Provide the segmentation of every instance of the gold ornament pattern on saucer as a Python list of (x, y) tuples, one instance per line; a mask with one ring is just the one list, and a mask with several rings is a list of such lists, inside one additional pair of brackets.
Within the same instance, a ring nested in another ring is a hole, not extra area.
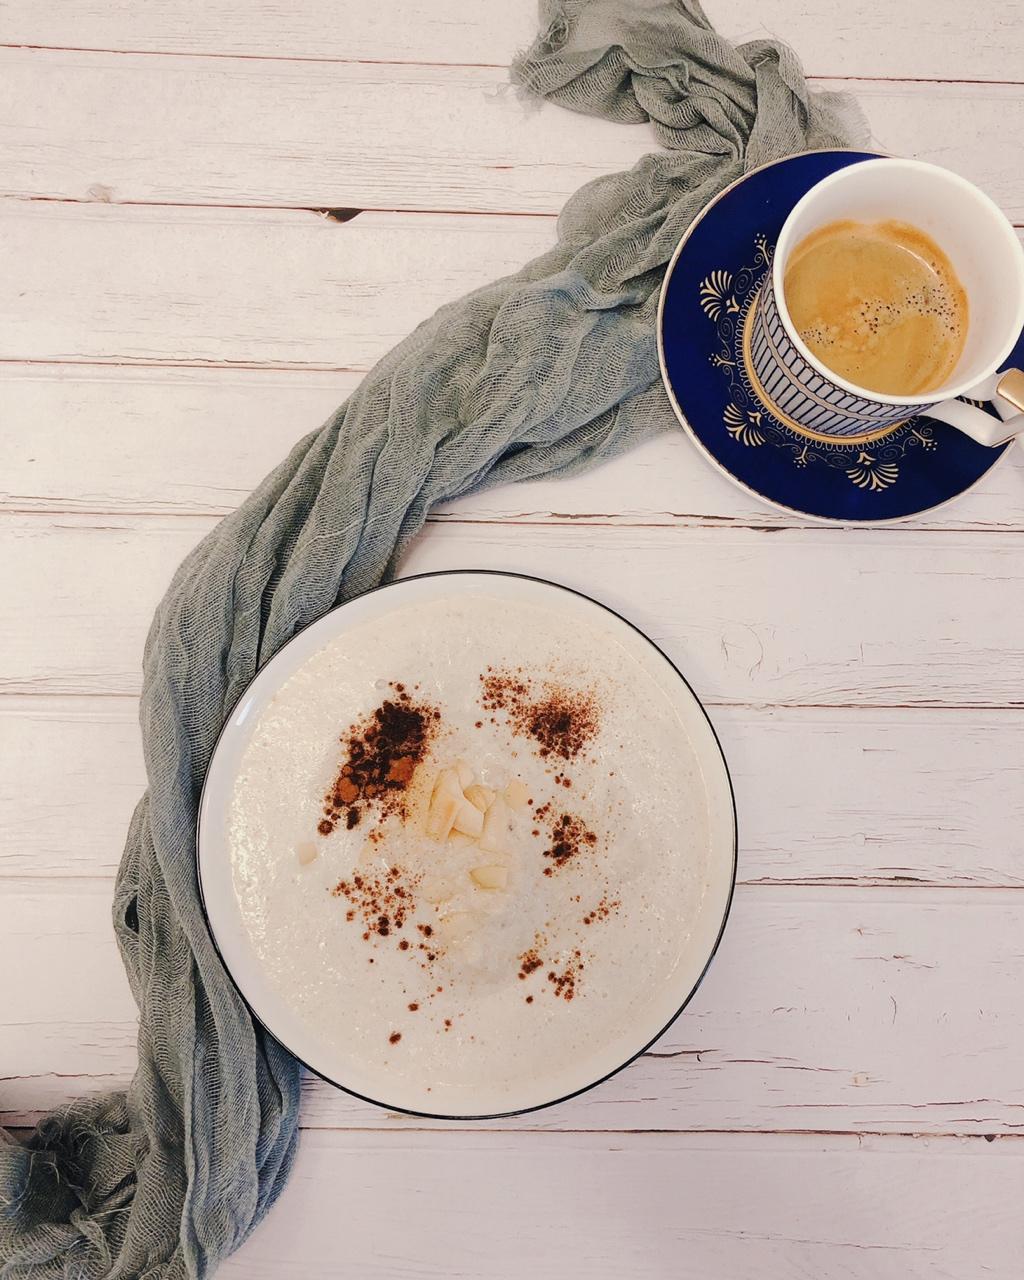
[(761, 284), (771, 268), (774, 247), (762, 233), (755, 237), (751, 261), (734, 272), (720, 267), (710, 272), (699, 285), (699, 301), (703, 313), (714, 326), (720, 347), (710, 356), (711, 365), (722, 373), (729, 383), (730, 400), (723, 413), (723, 429), (738, 443), (747, 448), (774, 447), (788, 451), (796, 468), (824, 466), (843, 471), (851, 484), (867, 492), (879, 493), (899, 483), (901, 462), (913, 451), (930, 451), (938, 448), (931, 423), (921, 418), (912, 418), (867, 441), (842, 442), (814, 434), (780, 420), (756, 393), (744, 356), (744, 332)]

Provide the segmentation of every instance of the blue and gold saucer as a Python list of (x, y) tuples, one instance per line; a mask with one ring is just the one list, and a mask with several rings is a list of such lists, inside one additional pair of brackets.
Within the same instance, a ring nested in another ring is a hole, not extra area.
[[(902, 519), (939, 506), (972, 488), (1001, 458), (1009, 446), (990, 448), (977, 444), (961, 432), (921, 415), (868, 442), (846, 443), (826, 439), (779, 420), (755, 392), (745, 367), (743, 343), (746, 315), (770, 264), (775, 242), (792, 207), (814, 184), (838, 169), (875, 157), (873, 152), (825, 151), (798, 155), (757, 169), (724, 191), (691, 226), (668, 266), (659, 308), (658, 339), (662, 373), (674, 410), (703, 452), (738, 485), (773, 505), (822, 520), (848, 524)], [(1024, 334), (1007, 362), (1019, 365), (1024, 357)]]

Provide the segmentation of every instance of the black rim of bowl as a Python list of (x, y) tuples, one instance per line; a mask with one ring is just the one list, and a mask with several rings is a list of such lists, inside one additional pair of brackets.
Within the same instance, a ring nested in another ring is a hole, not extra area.
[[(209, 936), (227, 976), (255, 1022), (307, 1071), (352, 1097), (385, 1110), (420, 1119), (466, 1122), (513, 1118), (557, 1106), (591, 1091), (626, 1069), (661, 1039), (684, 1011), (700, 987), (718, 951), (731, 910), (736, 885), (738, 858), (738, 824), (735, 794), (728, 761), (715, 728), (704, 705), (676, 664), (643, 630), (619, 612), (579, 590), (533, 575), (501, 570), (464, 568), (427, 572), (393, 580), (362, 592), (329, 610), (297, 632), (249, 679), (218, 732), (200, 793), (197, 813), (195, 862), (200, 903)], [(210, 917), (203, 885), (201, 856), (202, 818), (209, 775), (224, 733), (230, 728), (237, 707), (255, 682), (308, 627), (364, 598), (417, 580), (446, 578), (455, 576), (483, 576), (517, 579), (549, 587), (584, 600), (621, 621), (657, 652), (687, 689), (708, 726), (723, 765), (731, 810), (732, 841), (730, 880), (719, 929), (704, 966), (681, 1004), (658, 1032), (619, 1065), (585, 1085), (548, 1101), (506, 1111), (475, 1114), (438, 1113), (397, 1106), (361, 1093), (339, 1082), (299, 1056), (261, 1019), (223, 957)]]

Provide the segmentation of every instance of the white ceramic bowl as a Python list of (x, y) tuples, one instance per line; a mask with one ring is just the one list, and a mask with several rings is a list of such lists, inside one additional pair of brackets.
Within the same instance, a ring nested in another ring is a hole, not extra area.
[[(256, 1018), (299, 1060), (317, 1074), (354, 1095), (393, 1110), (440, 1118), (486, 1118), (524, 1112), (561, 1101), (596, 1085), (631, 1062), (661, 1036), (689, 1001), (706, 971), (723, 933), (736, 874), (736, 815), (731, 784), (722, 751), (705, 711), (679, 671), (647, 637), (618, 615), (579, 593), (541, 580), (509, 574), (459, 571), (407, 578), (361, 596), (331, 611), (292, 639), (256, 676), (225, 723), (208, 771), (199, 812), (198, 869), (201, 892), (211, 932), (228, 971)], [(705, 807), (707, 815), (706, 884), (698, 916), (687, 924), (691, 933), (669, 983), (649, 999), (635, 1023), (583, 1060), (571, 1061), (543, 1079), (523, 1081), (511, 1094), (507, 1087), (479, 1090), (470, 1113), (453, 1116), (422, 1090), (386, 1078), (372, 1078), (340, 1049), (326, 1045), (309, 1022), (267, 978), (247, 930), (233, 881), (228, 828), (230, 802), (239, 766), (260, 716), (278, 690), (306, 661), (349, 627), (381, 617), (398, 607), (475, 594), (555, 608), (564, 618), (568, 644), (575, 626), (603, 628), (655, 677), (672, 702), (681, 727), (678, 750), (689, 755), (679, 775), (704, 793), (689, 798)]]

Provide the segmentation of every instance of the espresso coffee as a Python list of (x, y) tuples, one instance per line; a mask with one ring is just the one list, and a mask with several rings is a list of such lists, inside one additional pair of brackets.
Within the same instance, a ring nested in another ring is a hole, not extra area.
[(957, 364), (967, 336), (968, 298), (948, 258), (930, 237), (912, 225), (893, 220), (870, 223), (842, 220), (824, 225), (800, 242), (789, 257), (784, 278), (785, 299), (794, 327), (816, 358), (838, 375), (857, 386), (876, 393), (915, 396), (931, 392), (947, 381)]

